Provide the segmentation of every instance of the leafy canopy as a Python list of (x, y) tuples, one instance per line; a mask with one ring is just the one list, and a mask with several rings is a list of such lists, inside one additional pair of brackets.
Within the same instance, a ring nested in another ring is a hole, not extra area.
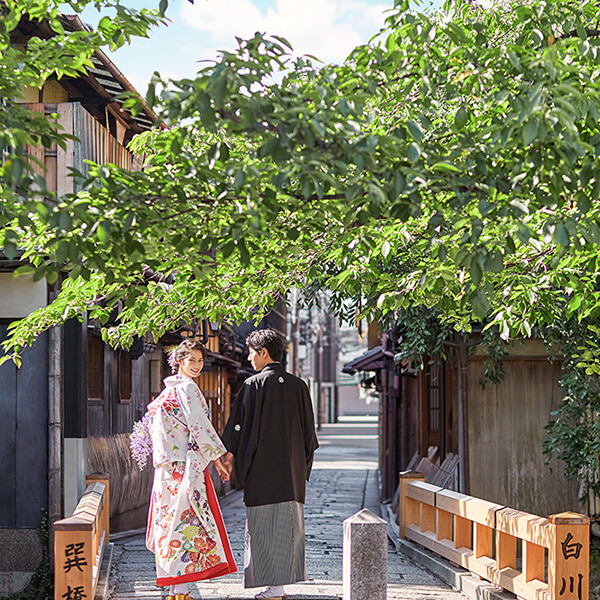
[[(329, 286), (340, 311), (346, 298), (359, 298), (360, 310), (380, 317), (411, 304), (434, 307), (453, 328), (468, 332), (474, 319), (498, 326), (503, 337), (522, 336), (565, 315), (580, 320), (598, 318), (597, 260), (599, 119), (598, 32), (590, 25), (599, 22), (600, 9), (593, 3), (536, 2), (501, 3), (486, 10), (469, 3), (448, 3), (440, 13), (417, 12), (401, 1), (371, 44), (357, 48), (343, 65), (320, 65), (312, 57), (294, 58), (285, 39), (258, 34), (199, 71), (195, 79), (168, 82), (155, 75), (146, 99), (170, 128), (138, 136), (132, 149), (148, 156), (147, 169), (132, 173), (112, 165), (93, 165), (77, 194), (55, 198), (32, 172), (25, 146), (65, 140), (55, 127), (10, 100), (2, 109), (2, 146), (8, 153), (0, 171), (0, 241), (8, 258), (20, 257), (29, 264), (18, 270), (55, 283), (65, 273), (57, 299), (50, 306), (15, 324), (4, 349), (15, 354), (45, 328), (86, 311), (105, 323), (117, 303), (122, 309), (118, 323), (105, 329), (106, 339), (127, 345), (134, 335), (150, 331), (156, 336), (196, 314), (238, 320), (266, 309), (293, 284)], [(97, 33), (65, 31), (53, 2), (13, 0), (3, 8), (0, 90), (9, 99), (24, 85), (40, 86), (47, 77), (71, 75), (88, 67), (91, 52), (104, 45), (118, 45), (161, 19), (161, 11), (133, 11), (109, 2), (96, 3), (102, 9), (113, 6), (117, 14), (101, 19)], [(47, 18), (56, 36), (30, 42), (24, 50), (9, 47), (9, 34), (21, 16)], [(595, 374), (600, 366), (592, 352), (585, 367)], [(139, 111), (140, 101), (131, 97), (128, 106)], [(78, 12), (87, 2), (69, 4)]]

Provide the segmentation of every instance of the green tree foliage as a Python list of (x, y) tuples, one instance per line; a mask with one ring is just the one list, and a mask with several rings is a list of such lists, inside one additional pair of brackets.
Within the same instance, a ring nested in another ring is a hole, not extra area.
[[(93, 165), (78, 194), (54, 199), (30, 173), (24, 146), (61, 140), (61, 133), (8, 100), (3, 107), (0, 143), (7, 156), (0, 171), (0, 242), (7, 257), (21, 256), (28, 264), (18, 271), (54, 282), (64, 276), (56, 301), (14, 325), (4, 350), (13, 355), (47, 327), (86, 311), (106, 324), (115, 305), (121, 306), (120, 320), (103, 331), (108, 341), (127, 345), (135, 334), (151, 332), (156, 336), (197, 314), (237, 320), (267, 309), (291, 286), (328, 286), (340, 312), (354, 298), (359, 313), (381, 318), (412, 307), (433, 308), (446, 328), (468, 333), (474, 321), (496, 329), (504, 340), (528, 336), (560, 323), (580, 326), (573, 366), (588, 378), (600, 374), (600, 362), (592, 327), (600, 316), (598, 276), (600, 113), (600, 8), (595, 2), (532, 1), (524, 3), (502, 2), (485, 9), (471, 2), (448, 2), (440, 13), (414, 11), (404, 0), (390, 13), (386, 28), (367, 45), (356, 48), (343, 65), (323, 65), (310, 57), (294, 58), (286, 39), (258, 34), (201, 69), (193, 80), (164, 81), (156, 74), (145, 100), (169, 127), (137, 137), (132, 148), (148, 156), (147, 168), (134, 174), (111, 165)], [(97, 33), (69, 33), (62, 28), (55, 5), (39, 0), (6, 2), (1, 28), (0, 93), (10, 99), (24, 85), (40, 85), (52, 72), (58, 77), (85, 69), (92, 51), (105, 44), (119, 44), (161, 18), (166, 4), (157, 13), (128, 11), (116, 3), (116, 16), (102, 19)], [(26, 12), (32, 18), (48, 17), (55, 36), (16, 51), (9, 47), (8, 33)], [(127, 105), (139, 111), (140, 101), (132, 96)], [(87, 2), (69, 4), (77, 12)], [(566, 422), (580, 422), (580, 415), (570, 416)]]

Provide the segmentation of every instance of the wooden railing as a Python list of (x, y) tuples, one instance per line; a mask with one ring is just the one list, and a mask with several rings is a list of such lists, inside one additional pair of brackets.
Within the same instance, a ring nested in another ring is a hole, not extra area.
[(87, 487), (72, 516), (54, 523), (55, 600), (93, 600), (97, 584), (105, 546), (109, 540), (109, 485), (108, 476), (103, 473), (86, 476)]
[(589, 600), (589, 517), (574, 513), (563, 513), (544, 518), (424, 483), (422, 473), (405, 472), (400, 475), (400, 497), (399, 518), (400, 538), (411, 540), (524, 600)]

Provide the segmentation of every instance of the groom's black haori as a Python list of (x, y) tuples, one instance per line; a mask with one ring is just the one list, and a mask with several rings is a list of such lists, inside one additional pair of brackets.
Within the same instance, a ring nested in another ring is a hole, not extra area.
[(308, 389), (304, 381), (285, 371), (277, 361), (268, 364), (257, 374), (246, 380), (236, 399), (222, 438), (227, 450), (235, 456), (236, 477), (244, 486), (244, 501), (247, 507), (247, 542), (244, 575), (245, 587), (286, 585), (306, 579), (304, 520), (305, 487), (311, 471), (314, 452), (318, 446), (314, 425), (314, 416)]
[(270, 363), (262, 371), (246, 380), (236, 399), (222, 439), (227, 449), (235, 455), (236, 476), (244, 486), (244, 501), (247, 507), (289, 501), (305, 502), (305, 485), (311, 471), (314, 451), (318, 446), (315, 433), (313, 411), (308, 389), (304, 381), (286, 372), (279, 363)]

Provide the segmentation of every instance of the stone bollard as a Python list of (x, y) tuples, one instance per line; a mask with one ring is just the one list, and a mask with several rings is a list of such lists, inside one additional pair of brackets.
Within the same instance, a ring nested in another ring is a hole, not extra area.
[(354, 515), (344, 520), (343, 561), (343, 600), (386, 600), (387, 594), (387, 552), (388, 540), (387, 535), (388, 523), (365, 508)]

